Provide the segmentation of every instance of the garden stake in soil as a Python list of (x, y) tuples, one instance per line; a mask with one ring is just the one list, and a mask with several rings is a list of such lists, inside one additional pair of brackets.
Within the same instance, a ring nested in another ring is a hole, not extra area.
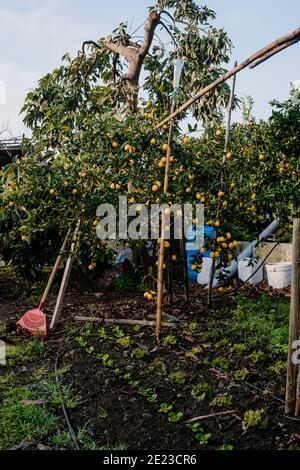
[[(292, 262), (292, 280), (291, 293), (290, 318), (288, 352), (287, 378), (286, 381), (286, 401), (285, 410), (286, 414), (299, 413), (300, 403), (296, 404), (296, 379), (297, 369), (296, 364), (293, 363), (292, 356), (294, 351), (293, 346), (294, 341), (298, 340), (299, 317), (300, 301), (300, 219), (294, 219), (293, 226)], [(298, 380), (299, 388), (300, 386), (299, 382)]]
[(66, 265), (62, 281), (55, 308), (50, 325), (50, 329), (53, 329), (57, 321), (62, 305), (70, 274), (72, 268), (73, 258), (74, 253), (76, 244), (81, 223), (81, 219), (78, 219), (76, 227), (73, 236), (70, 252)]
[(66, 236), (61, 248), (60, 252), (57, 258), (46, 287), (38, 308), (30, 311), (26, 312), (22, 317), (17, 323), (17, 328), (22, 331), (34, 336), (39, 336), (43, 338), (47, 337), (46, 321), (46, 317), (43, 312), (43, 308), (49, 292), (53, 283), (56, 273), (60, 266), (62, 259), (63, 252), (65, 251), (66, 245), (70, 235), (72, 229), (69, 229)]
[[(159, 341), (160, 337), (161, 330), (162, 314), (163, 292), (164, 264), (164, 256), (165, 248), (164, 244), (165, 238), (165, 212), (163, 209), (162, 213), (161, 226), (161, 231), (159, 255), (158, 264), (157, 287), (157, 299), (156, 322), (156, 340)], [(164, 182), (164, 194), (166, 195), (168, 191), (169, 180), (170, 164), (171, 148), (173, 140), (174, 126), (174, 120), (171, 120), (169, 126), (168, 145), (166, 158), (166, 162)], [(183, 63), (182, 61), (178, 60), (174, 68), (174, 87), (172, 103), (171, 108), (171, 113), (173, 113), (175, 109), (176, 105), (176, 94), (180, 79)]]

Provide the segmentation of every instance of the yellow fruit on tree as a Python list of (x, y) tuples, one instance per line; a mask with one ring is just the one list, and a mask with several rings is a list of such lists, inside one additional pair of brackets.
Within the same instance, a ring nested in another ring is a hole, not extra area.
[(215, 227), (220, 227), (220, 221), (218, 220), (216, 220), (215, 225), (214, 223)]
[(124, 148), (124, 149), (126, 152), (130, 152), (131, 150), (131, 145), (127, 144), (126, 144)]
[(265, 155), (264, 154), (260, 154), (259, 156), (259, 160), (262, 161), (266, 160), (265, 159)]
[(231, 159), (233, 155), (232, 156), (232, 152), (227, 152), (226, 157), (227, 159)]
[(230, 232), (227, 232), (226, 235), (227, 239), (231, 239), (232, 236)]
[(164, 246), (165, 248), (169, 248), (170, 247), (170, 243), (168, 241), (164, 241)]
[(161, 182), (158, 180), (156, 180), (154, 184), (156, 184), (158, 187), (159, 189), (161, 186)]
[(121, 190), (121, 186), (118, 182), (115, 186), (115, 189), (119, 190), (120, 188)]
[(196, 265), (192, 265), (191, 270), (192, 268), (192, 272), (193, 271), (197, 270), (197, 266)]
[(51, 188), (49, 192), (52, 196), (53, 195), (55, 194), (55, 189), (53, 188)]
[(72, 191), (72, 194), (75, 195), (79, 192), (78, 191), (75, 187)]
[(116, 186), (115, 183), (111, 183), (110, 188), (114, 190), (115, 188), (116, 190)]
[(218, 193), (218, 197), (221, 197), (225, 195), (226, 194), (222, 191), (219, 191)]
[(190, 141), (189, 137), (185, 136), (183, 140), (183, 144), (186, 145), (187, 145), (191, 142)]
[(88, 270), (92, 271), (96, 268), (96, 264), (95, 263), (91, 263), (88, 267)]
[(232, 242), (234, 247), (238, 247), (239, 244), (238, 241), (234, 241)]
[(130, 205), (131, 204), (134, 204), (136, 201), (135, 197), (131, 197), (129, 200)]
[(191, 193), (191, 188), (189, 187), (187, 188), (186, 189), (186, 193)]
[(218, 137), (222, 135), (222, 131), (220, 129), (216, 131), (216, 136)]
[(155, 183), (152, 187), (152, 192), (156, 192), (160, 189), (159, 188)]
[(177, 257), (174, 253), (174, 255), (172, 255), (172, 261), (175, 261), (173, 262), (177, 261)]
[(118, 143), (114, 141), (112, 144), (113, 149), (114, 148), (116, 148), (120, 145)]
[(201, 193), (197, 193), (196, 196), (197, 199), (200, 200), (201, 200), (202, 196)]
[(200, 202), (203, 203), (204, 203), (206, 199), (205, 198), (203, 195), (200, 199)]
[(169, 147), (168, 148), (168, 144), (164, 143), (162, 146), (162, 150), (165, 151), (167, 151)]
[(251, 196), (252, 201), (253, 200), (256, 199), (256, 193), (253, 193)]
[(153, 138), (150, 140), (150, 144), (153, 145), (155, 145), (157, 141), (155, 140), (157, 139)]

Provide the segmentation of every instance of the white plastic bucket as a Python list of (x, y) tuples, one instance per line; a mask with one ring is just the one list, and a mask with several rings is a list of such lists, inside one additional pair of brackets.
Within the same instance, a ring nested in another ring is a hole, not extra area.
[[(259, 259), (255, 258), (243, 258), (245, 259), (238, 260), (238, 278), (244, 282), (248, 279), (250, 284), (255, 284), (259, 283), (263, 281), (263, 267), (261, 266), (258, 271), (254, 274), (253, 273), (256, 271), (261, 262)], [(249, 279), (249, 278), (252, 274), (254, 275)]]
[(276, 289), (283, 288), (291, 285), (292, 269), (292, 262), (279, 262), (277, 263), (266, 264), (266, 269), (268, 280), (269, 286), (270, 286)]

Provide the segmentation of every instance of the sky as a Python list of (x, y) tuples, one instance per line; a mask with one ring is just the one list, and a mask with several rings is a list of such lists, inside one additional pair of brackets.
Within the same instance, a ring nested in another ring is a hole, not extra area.
[[(8, 127), (14, 136), (28, 133), (22, 122), (20, 111), (27, 92), (35, 87), (37, 80), (60, 64), (62, 55), (66, 52), (76, 54), (84, 40), (97, 38), (107, 35), (122, 21), (127, 21), (133, 30), (142, 24), (147, 14), (147, 6), (152, 5), (154, 0), (0, 0), (0, 39), (2, 46), (0, 56), (0, 129)], [(205, 4), (217, 13), (216, 26), (222, 26), (228, 33), (234, 45), (232, 60), (242, 61), (267, 44), (299, 27), (300, 9), (300, 0), (213, 0), (199, 0), (199, 4)], [(283, 100), (288, 97), (291, 82), (300, 79), (300, 43), (282, 52), (263, 65), (253, 70), (244, 70), (237, 77), (236, 93), (239, 97), (250, 95), (255, 99), (254, 114), (256, 118), (268, 118), (271, 109), (269, 103), (273, 99)], [(240, 114), (236, 113), (235, 120), (239, 119)], [(5, 104), (3, 90), (5, 86)]]

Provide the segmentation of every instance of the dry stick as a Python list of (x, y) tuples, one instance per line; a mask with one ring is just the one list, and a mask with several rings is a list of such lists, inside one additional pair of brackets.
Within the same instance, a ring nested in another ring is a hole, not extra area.
[[(231, 118), (234, 98), (235, 89), (236, 81), (236, 75), (234, 75), (232, 82), (227, 110), (227, 115), (226, 130), (225, 139), (224, 154), (222, 162), (222, 166), (220, 174), (220, 191), (224, 191), (224, 168), (226, 161), (226, 156), (225, 154), (227, 150), (230, 139)], [(215, 272), (215, 268), (216, 262), (214, 257), (212, 260), (212, 267), (209, 280), (207, 301), (209, 306), (211, 303), (212, 291), (213, 281)], [(220, 201), (218, 203), (216, 214), (216, 219), (218, 219), (220, 211)], [(215, 241), (217, 233), (215, 228), (213, 235)], [(237, 62), (236, 60), (233, 67), (237, 67)]]
[(300, 218), (293, 220), (293, 233), (292, 256), (292, 279), (291, 294), (290, 313), (289, 332), (288, 355), (287, 376), (286, 381), (285, 414), (291, 414), (295, 412), (296, 388), (296, 375), (297, 371), (296, 366), (292, 361), (293, 351), (293, 344), (298, 338), (299, 319), (300, 299)]
[[(146, 320), (122, 319), (109, 318), (101, 317), (92, 317), (76, 315), (74, 318), (75, 321), (92, 322), (104, 322), (114, 324), (134, 325), (149, 326), (155, 326), (157, 322), (153, 321)], [(174, 323), (170, 322), (163, 322), (160, 324), (164, 327), (175, 328), (178, 326)]]
[(291, 41), (296, 41), (296, 39), (300, 40), (300, 28), (298, 28), (290, 33), (280, 38), (266, 46), (262, 49), (247, 59), (239, 65), (226, 73), (221, 77), (202, 89), (192, 98), (162, 121), (156, 125), (154, 129), (156, 130), (160, 128), (181, 113), (187, 109), (195, 102), (203, 96), (209, 92), (213, 90), (218, 86), (226, 81), (231, 77), (235, 75), (253, 63), (269, 53), (277, 49), (279, 46), (284, 45)]
[(227, 415), (232, 414), (237, 412), (237, 410), (229, 410), (231, 411), (226, 411), (214, 413), (206, 415), (195, 417), (187, 420), (182, 424), (185, 424), (195, 422), (200, 420), (212, 418), (214, 417)]
[(283, 50), (295, 44), (299, 41), (299, 38), (297, 38), (287, 43), (275, 48), (273, 50), (266, 54), (260, 59), (249, 67), (251, 69), (253, 69), (259, 65), (263, 63), (270, 58)]
[[(164, 256), (165, 248), (164, 244), (165, 238), (165, 210), (162, 211), (161, 228), (160, 246), (159, 253), (158, 265), (157, 286), (157, 296), (156, 319), (156, 340), (159, 341), (161, 331), (163, 296), (163, 289), (164, 267)], [(173, 119), (170, 123), (168, 139), (168, 147), (167, 151), (165, 172), (164, 185), (164, 194), (166, 195), (168, 191), (170, 164), (171, 146), (173, 138), (174, 128), (174, 122)], [(175, 100), (173, 99), (171, 108), (171, 112), (174, 111), (176, 104)]]

